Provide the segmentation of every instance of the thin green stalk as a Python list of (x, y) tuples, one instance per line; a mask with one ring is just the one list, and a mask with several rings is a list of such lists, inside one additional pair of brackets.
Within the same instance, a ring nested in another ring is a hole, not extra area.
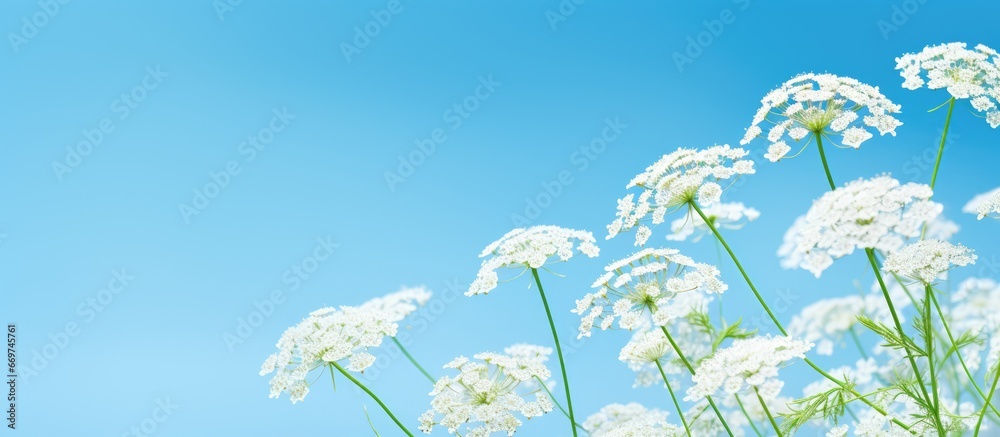
[[(717, 229), (707, 218), (694, 201), (688, 202), (694, 210), (699, 214), (730, 256), (760, 304), (767, 313), (777, 328), (782, 334), (787, 336), (787, 332), (771, 311), (768, 306), (759, 293), (751, 280), (743, 268), (735, 254), (726, 242)], [(811, 367), (823, 376), (840, 387), (843, 388), (848, 388), (847, 384), (831, 375), (806, 357), (804, 361)], [(873, 402), (862, 396), (855, 389), (849, 389), (849, 392), (857, 398), (883, 416), (890, 417), (887, 411)], [(906, 430), (910, 430), (911, 426), (894, 417), (891, 421)]]
[(868, 359), (868, 356), (863, 347), (857, 334), (852, 327), (848, 331), (854, 343), (857, 347), (863, 359)]
[(986, 395), (976, 381), (963, 358), (955, 343), (953, 335), (948, 325), (940, 305), (937, 300), (935, 295), (932, 292), (931, 297), (931, 301), (934, 305), (938, 314), (942, 321), (945, 332), (950, 342), (951, 347), (955, 348), (955, 354), (958, 358), (961, 365), (966, 375), (980, 396), (985, 401), (987, 406), (996, 414), (1000, 417), (1000, 412), (990, 402)]
[(750, 416), (740, 398), (738, 395), (734, 393), (734, 396), (742, 412), (747, 419), (751, 427), (755, 433), (759, 437), (763, 437), (763, 435), (756, 426), (752, 417)]
[[(536, 376), (535, 378), (540, 385), (547, 394), (557, 408), (562, 412), (564, 416), (568, 418), (570, 417), (568, 413), (565, 408), (561, 405), (555, 397), (553, 393), (549, 390), (547, 386), (543, 380)], [(577, 423), (574, 423), (575, 426), (586, 432), (586, 429), (581, 425)]]
[(782, 437), (782, 434), (778, 425), (774, 418), (770, 412), (763, 399), (760, 395), (756, 387), (754, 387), (755, 393), (763, 409), (776, 433), (778, 437)]
[(996, 368), (995, 375), (988, 394), (986, 404), (983, 408), (978, 419), (974, 434), (974, 437), (978, 437), (980, 428), (984, 417), (985, 417), (987, 409), (986, 406), (990, 404), (990, 400), (993, 396), (999, 380), (1000, 382), (1000, 368)]
[[(929, 377), (931, 382), (932, 397), (934, 412), (936, 417), (940, 418), (940, 406), (939, 391), (934, 362), (935, 361), (932, 323), (931, 318), (931, 305), (930, 301), (932, 291), (929, 285), (925, 287), (924, 318), (925, 344), (927, 355), (929, 373)], [(943, 427), (940, 431), (943, 431)]]
[(939, 167), (946, 143), (947, 134), (949, 129), (953, 111), (956, 100), (953, 96), (950, 100), (949, 106), (939, 148), (930, 183), (930, 188), (934, 189), (936, 181)]
[[(661, 329), (670, 344), (684, 365), (693, 377), (696, 373), (694, 368), (686, 358), (681, 350), (668, 331), (663, 325)], [(721, 412), (716, 405), (711, 396), (706, 396), (706, 399), (729, 435), (732, 437), (734, 435)]]
[(369, 389), (365, 385), (355, 378), (336, 362), (331, 362), (331, 373), (334, 367), (341, 372), (346, 377), (364, 391), (378, 403), (382, 408), (407, 436), (414, 437), (412, 433), (402, 424), (385, 404)]
[(396, 337), (390, 337), (395, 344), (396, 344), (407, 359), (433, 384), (437, 382), (436, 381), (433, 376), (422, 367), (412, 356), (401, 343)]
[(563, 382), (567, 399), (567, 406), (569, 413), (569, 417), (571, 424), (572, 436), (577, 437), (577, 433), (575, 417), (572, 402), (570, 389), (564, 360), (557, 332), (545, 294), (536, 268), (532, 268), (531, 270), (537, 286), (548, 320), (554, 340), (561, 370)]
[[(882, 291), (890, 313), (894, 322), (896, 328), (901, 338), (907, 338), (903, 329), (889, 293), (879, 269), (873, 250), (867, 247), (865, 250), (872, 268)], [(906, 352), (906, 355), (919, 385), (924, 398), (929, 404), (932, 402), (931, 398), (927, 390), (921, 373), (912, 354)], [(935, 413), (935, 425), (943, 435), (943, 430), (940, 424), (940, 418)]]
[(835, 190), (837, 188), (835, 183), (832, 177), (824, 150), (822, 142), (822, 132), (814, 132), (814, 135), (817, 141), (818, 148), (826, 176), (828, 180), (831, 190)]
[(661, 364), (658, 360), (654, 360), (655, 363), (667, 388), (671, 398), (676, 408), (678, 414), (686, 432), (689, 437), (691, 436), (691, 432), (688, 424), (685, 418), (684, 418), (682, 409), (678, 401), (667, 377)]

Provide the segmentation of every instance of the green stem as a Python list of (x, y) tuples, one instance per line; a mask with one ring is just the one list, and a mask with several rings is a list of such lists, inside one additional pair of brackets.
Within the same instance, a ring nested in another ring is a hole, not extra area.
[(978, 437), (979, 432), (982, 422), (987, 410), (986, 405), (990, 405), (990, 401), (994, 394), (998, 381), (1000, 381), (1000, 367), (995, 370), (995, 375), (991, 387), (987, 396), (986, 404), (980, 413), (975, 430), (974, 437)]
[(754, 421), (751, 417), (747, 411), (738, 394), (733, 394), (742, 412), (747, 419), (751, 427), (755, 433), (759, 437), (763, 437), (762, 433), (759, 430), (754, 423)]
[(1000, 417), (1000, 412), (991, 404), (989, 399), (978, 384), (966, 364), (956, 344), (949, 326), (948, 325), (940, 305), (937, 300), (935, 295), (932, 292), (931, 297), (931, 301), (934, 305), (938, 314), (942, 321), (943, 326), (950, 342), (951, 347), (955, 349), (955, 354), (958, 358), (961, 365), (966, 375), (980, 396), (986, 403), (987, 406), (996, 414)]
[(667, 388), (671, 398), (676, 408), (678, 414), (686, 432), (689, 437), (691, 436), (691, 432), (688, 424), (686, 420), (683, 415), (682, 409), (678, 401), (667, 377), (661, 364), (658, 360), (654, 360), (655, 363)]
[(567, 405), (569, 413), (569, 419), (571, 424), (572, 436), (577, 437), (577, 433), (576, 424), (572, 402), (570, 389), (564, 359), (557, 332), (545, 294), (536, 268), (532, 268), (531, 270), (539, 291), (540, 296), (546, 313), (553, 337), (558, 357), (567, 400)]
[[(777, 319), (759, 293), (751, 280), (743, 268), (735, 254), (726, 242), (714, 225), (707, 220), (708, 219), (694, 201), (688, 202), (694, 210), (703, 218), (709, 228), (726, 250), (737, 267), (758, 301), (769, 316), (777, 328), (782, 334), (787, 336), (787, 333), (780, 322)], [(846, 383), (836, 378), (825, 371), (808, 358), (803, 360), (811, 367), (823, 376), (843, 389), (847, 389), (854, 396), (883, 416), (890, 417), (887, 411), (866, 398), (861, 396), (856, 390), (848, 387)], [(897, 418), (892, 418), (892, 422), (909, 431), (911, 427)]]
[[(691, 375), (693, 376), (697, 373), (694, 368), (686, 358), (681, 350), (670, 334), (666, 327), (662, 326), (660, 328), (676, 353)], [(706, 396), (706, 399), (729, 435), (732, 437), (734, 435), (727, 423), (720, 410), (718, 409), (711, 396)]]
[[(933, 338), (933, 329), (931, 325), (931, 305), (930, 301), (932, 292), (930, 286), (925, 286), (924, 319), (925, 345), (927, 352), (927, 357), (929, 373), (931, 384), (933, 406), (936, 420), (940, 421), (940, 406), (939, 391), (936, 372), (934, 363), (935, 357), (933, 350), (934, 343)], [(943, 426), (939, 431), (943, 432)]]
[(818, 148), (826, 176), (828, 180), (831, 190), (835, 190), (837, 188), (835, 183), (832, 177), (824, 150), (822, 142), (822, 132), (814, 132), (814, 135), (817, 141)]
[[(873, 249), (867, 248), (865, 250), (872, 268), (882, 291), (889, 310), (900, 338), (907, 338), (903, 329), (889, 293), (879, 269), (874, 253)], [(919, 385), (924, 398), (929, 405), (932, 401), (927, 389), (921, 373), (912, 354), (906, 352), (906, 355)], [(940, 417), (935, 416), (935, 426), (940, 429)]]
[[(561, 405), (555, 397), (553, 393), (549, 390), (547, 386), (543, 380), (536, 376), (535, 378), (540, 385), (543, 389), (548, 395), (556, 407), (562, 412), (564, 416), (568, 418), (570, 417), (568, 413), (565, 408)], [(577, 423), (574, 423), (575, 426), (586, 432), (586, 429), (581, 425)]]
[(403, 425), (383, 402), (369, 389), (365, 385), (355, 378), (336, 362), (331, 362), (331, 373), (335, 367), (338, 370), (376, 401), (389, 416), (408, 437), (413, 437), (413, 434)]
[(950, 100), (949, 106), (939, 148), (930, 183), (930, 188), (934, 189), (942, 156), (945, 148), (947, 135), (949, 129), (953, 111), (956, 100), (953, 96)]
[(782, 434), (778, 425), (774, 418), (770, 412), (763, 399), (760, 395), (756, 387), (754, 387), (755, 393), (763, 409), (776, 433), (778, 437), (782, 437)]
[(422, 367), (412, 356), (401, 343), (396, 337), (390, 337), (395, 344), (396, 344), (407, 359), (433, 384), (437, 382), (436, 381), (433, 376)]
[(857, 334), (852, 327), (848, 331), (853, 341), (857, 347), (863, 359), (868, 359), (868, 356), (863, 347)]

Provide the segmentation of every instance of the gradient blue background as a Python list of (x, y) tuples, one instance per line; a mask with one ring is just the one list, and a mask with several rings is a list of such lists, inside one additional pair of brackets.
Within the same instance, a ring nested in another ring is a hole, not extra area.
[[(513, 227), (511, 216), (566, 170), (574, 180), (533, 222), (592, 230), (602, 241), (601, 259), (579, 258), (557, 269), (568, 277), (543, 276), (562, 336), (570, 343), (579, 320), (568, 312), (607, 262), (630, 252), (631, 236), (603, 243), (604, 230), (627, 181), (656, 158), (678, 147), (738, 142), (765, 92), (801, 71), (830, 71), (878, 86), (904, 110), (898, 136), (872, 139), (859, 150), (832, 150), (829, 159), (838, 182), (890, 171), (901, 180), (927, 182), (944, 113), (925, 113), (947, 98), (942, 92), (903, 90), (893, 57), (932, 44), (956, 40), (1000, 46), (995, 28), (998, 5), (928, 1), (885, 38), (876, 22), (891, 19), (896, 2), (829, 1), (788, 4), (724, 2), (584, 2), (553, 29), (546, 17), (560, 2), (488, 2), (436, 4), (403, 0), (401, 12), (349, 62), (340, 50), (386, 1), (340, 5), (244, 1), (221, 20), (211, 2), (72, 2), (63, 6), (24, 46), (0, 48), (4, 146), (0, 149), (1, 321), (18, 323), (21, 373), (68, 321), (80, 324), (80, 333), (19, 390), (20, 435), (120, 435), (149, 417), (159, 398), (179, 405), (156, 435), (371, 435), (361, 404), (365, 404), (383, 436), (398, 432), (374, 404), (342, 380), (333, 394), (325, 374), (302, 405), (267, 398), (267, 380), (256, 373), (282, 332), (310, 311), (326, 305), (355, 304), (403, 285), (423, 284), (440, 293), (448, 280), (465, 287), (475, 276), (481, 248)], [(788, 225), (828, 188), (814, 148), (780, 165), (760, 161), (758, 173), (726, 195), (762, 210), (761, 219), (729, 238), (769, 300), (780, 289), (797, 297), (783, 321), (813, 298), (853, 294), (855, 279), (867, 287), (872, 277), (860, 255), (839, 261), (818, 281), (805, 271), (782, 271), (774, 254)], [(498, 349), (515, 342), (552, 342), (536, 295), (524, 277), (486, 296), (440, 301), (438, 313), (410, 329), (409, 349), (431, 369), (458, 355)], [(998, 224), (958, 212), (970, 197), (1000, 184), (996, 171), (999, 135), (961, 103), (957, 107), (936, 197), (963, 229), (956, 239), (977, 249), (983, 262), (996, 264)], [(631, 390), (632, 374), (616, 358), (627, 333), (598, 333), (568, 357), (578, 414), (583, 418), (607, 403), (635, 400), (667, 409), (669, 400), (659, 388)], [(147, 67), (159, 65), (169, 76), (72, 172), (59, 181), (50, 167), (104, 117), (115, 117), (111, 103), (140, 83)], [(405, 361), (393, 360), (370, 384), (412, 426), (429, 403), (427, 382)], [(178, 209), (232, 159), (243, 169), (206, 209), (186, 223)], [(384, 176), (437, 127), (448, 137), (406, 180), (390, 190)], [(278, 287), (288, 298), (232, 352), (222, 338)], [(240, 142), (267, 125), (274, 108), (285, 108), (297, 117), (250, 163), (237, 151)], [(283, 279), (286, 271), (312, 253), (316, 238), (330, 236), (341, 246), (295, 291)], [(77, 309), (122, 268), (137, 278), (88, 324)], [(736, 18), (681, 72), (672, 58), (727, 8)], [(482, 75), (502, 83), (457, 130), (443, 118), (445, 111), (474, 92)], [(720, 264), (732, 287), (723, 298), (730, 318), (760, 313), (730, 262)], [(629, 127), (582, 170), (578, 153), (616, 116)], [(41, 6), (27, 0), (0, 5), (0, 31), (17, 33)], [(556, 412), (522, 427), (523, 435), (562, 435), (566, 420)], [(815, 376), (798, 365), (786, 370), (791, 396)], [(711, 243), (677, 245), (698, 260), (720, 260)], [(843, 365), (855, 358), (843, 355), (824, 362)]]

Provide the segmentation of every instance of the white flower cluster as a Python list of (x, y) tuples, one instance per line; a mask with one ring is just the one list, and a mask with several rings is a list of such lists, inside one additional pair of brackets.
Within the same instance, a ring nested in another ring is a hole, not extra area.
[[(755, 220), (760, 216), (760, 212), (739, 202), (719, 202), (703, 208), (703, 212), (717, 229), (740, 229), (747, 223)], [(672, 233), (665, 238), (672, 241), (683, 241), (697, 232), (698, 234), (692, 240), (696, 242), (705, 234), (711, 232), (705, 222), (700, 215), (688, 213), (684, 218), (675, 219), (671, 224)]]
[[(619, 360), (625, 363), (636, 375), (633, 387), (647, 387), (664, 383), (654, 360), (666, 358), (658, 361), (668, 375), (686, 375), (688, 370), (676, 355), (667, 357), (673, 350), (659, 326), (655, 326), (647, 321), (634, 332), (630, 340), (620, 351)], [(670, 300), (665, 308), (671, 314), (671, 318), (663, 327), (667, 329), (678, 346), (690, 362), (697, 362), (711, 354), (713, 338), (712, 334), (704, 331), (703, 327), (692, 325), (690, 318), (695, 313), (708, 314), (708, 306), (712, 298), (703, 293), (683, 293)]]
[[(904, 79), (902, 87), (914, 90), (926, 85), (930, 89), (946, 88), (954, 99), (968, 99), (975, 110), (979, 112), (985, 112), (987, 122), (994, 128), (1000, 127), (1000, 112), (997, 107), (1000, 100), (1000, 61), (995, 50), (983, 45), (978, 45), (972, 50), (966, 49), (966, 44), (957, 42), (927, 47), (919, 53), (906, 54), (896, 59), (897, 64), (896, 68)], [(926, 80), (921, 74), (926, 74)]]
[(913, 183), (901, 184), (887, 174), (869, 179), (859, 179), (827, 193), (814, 202), (804, 218), (799, 218), (785, 236), (785, 241), (778, 253), (785, 267), (801, 267), (811, 272), (817, 277), (838, 258), (851, 254), (856, 249), (875, 249), (887, 254), (899, 249), (905, 243), (905, 239), (919, 236), (923, 224), (937, 217), (943, 209), (942, 205), (931, 201), (932, 191), (927, 185)]
[[(805, 73), (796, 76), (770, 92), (761, 100), (762, 104), (740, 144), (745, 145), (763, 133), (761, 123), (767, 121), (774, 126), (769, 128), (767, 138), (770, 143), (765, 157), (774, 163), (786, 156), (791, 149), (787, 142), (796, 142), (815, 135), (825, 135), (830, 131), (841, 134), (844, 145), (856, 148), (874, 135), (860, 125), (876, 128), (881, 135), (890, 134), (895, 135), (895, 128), (903, 124), (890, 114), (901, 112), (899, 107), (879, 92), (878, 88), (860, 82), (855, 79), (828, 74)], [(868, 114), (861, 118), (862, 123), (854, 123), (859, 119), (858, 110), (867, 109)]]
[(992, 194), (981, 201), (976, 207), (975, 211), (978, 215), (978, 219), (981, 220), (991, 214), (996, 214), (1000, 218), (1000, 188), (991, 193)]
[(979, 356), (985, 346), (975, 344), (970, 345), (962, 349), (962, 354), (970, 368), (977, 369), (984, 357), (989, 364), (995, 362), (1000, 356), (1000, 285), (995, 280), (986, 278), (969, 278), (962, 282), (951, 295), (951, 304), (948, 314), (952, 329), (959, 332), (967, 331), (988, 338), (990, 350), (987, 357)]
[[(495, 432), (504, 432), (511, 436), (523, 422), (514, 416), (516, 412), (528, 419), (550, 412), (554, 408), (546, 393), (534, 391), (534, 400), (527, 400), (525, 396), (532, 396), (522, 385), (528, 381), (549, 380), (550, 372), (539, 357), (544, 348), (515, 345), (514, 351), (528, 353), (528, 359), (488, 352), (476, 354), (473, 361), (465, 357), (459, 357), (445, 365), (444, 369), (457, 369), (460, 373), (455, 378), (445, 376), (439, 379), (430, 393), (433, 397), (430, 409), (420, 416), (420, 430), (429, 434), (435, 425), (442, 425), (453, 435), (464, 425), (469, 425), (460, 434), (469, 437), (486, 437)], [(443, 416), (439, 421), (437, 415)]]
[(588, 417), (582, 425), (592, 437), (670, 437), (684, 435), (684, 430), (667, 422), (668, 413), (658, 409), (648, 409), (640, 404), (633, 402), (628, 404), (611, 404), (604, 407), (598, 412)]
[(597, 279), (592, 287), (598, 289), (576, 301), (576, 308), (570, 311), (581, 316), (578, 338), (590, 336), (592, 329), (596, 326), (603, 330), (610, 329), (617, 317), (619, 328), (630, 330), (638, 328), (647, 320), (644, 315), (652, 315), (655, 323), (663, 325), (673, 316), (667, 304), (670, 299), (682, 293), (696, 291), (708, 293), (723, 293), (728, 287), (720, 278), (720, 272), (715, 266), (697, 262), (673, 249), (657, 249), (647, 248), (605, 267), (606, 273)]
[(422, 286), (420, 287), (404, 287), (398, 291), (384, 296), (372, 299), (357, 307), (362, 310), (386, 313), (392, 322), (399, 322), (428, 302), (432, 298), (432, 293)]
[(712, 356), (702, 361), (693, 377), (695, 385), (687, 389), (685, 400), (693, 401), (712, 395), (722, 387), (726, 393), (738, 393), (750, 386), (767, 393), (761, 393), (762, 397), (775, 397), (783, 384), (781, 380), (777, 378), (779, 367), (795, 358), (805, 358), (805, 353), (813, 347), (812, 343), (788, 337), (759, 336), (743, 339), (737, 339), (728, 347), (717, 350)]
[(261, 377), (276, 371), (270, 382), (270, 398), (277, 398), (283, 390), (288, 392), (293, 403), (303, 400), (309, 390), (306, 378), (310, 370), (347, 359), (347, 370), (362, 372), (374, 363), (375, 357), (366, 351), (381, 344), (385, 336), (396, 336), (397, 326), (389, 314), (344, 306), (339, 308), (324, 308), (313, 312), (299, 324), (286, 330), (276, 344), (279, 351), (266, 359), (260, 370)]
[(916, 280), (924, 284), (930, 284), (940, 279), (944, 279), (948, 270), (955, 266), (963, 266), (975, 263), (977, 256), (967, 247), (938, 240), (923, 240), (904, 247), (888, 256), (884, 261), (883, 270)]
[(644, 245), (651, 234), (650, 228), (640, 222), (650, 215), (652, 225), (663, 223), (666, 213), (694, 200), (701, 206), (709, 206), (719, 201), (723, 190), (719, 182), (743, 175), (755, 173), (753, 161), (744, 158), (749, 154), (744, 149), (731, 147), (727, 145), (718, 145), (703, 149), (681, 148), (664, 156), (630, 181), (626, 188), (639, 187), (643, 190), (636, 199), (633, 192), (618, 201), (618, 208), (615, 220), (607, 226), (609, 232), (607, 239), (638, 226), (635, 243), (638, 247)]
[(596, 245), (596, 240), (590, 232), (553, 226), (534, 226), (529, 228), (520, 228), (512, 230), (498, 240), (487, 246), (480, 255), (480, 257), (492, 256), (483, 261), (476, 278), (465, 295), (469, 296), (488, 293), (498, 285), (499, 277), (496, 270), (503, 267), (540, 268), (553, 256), (557, 256), (560, 261), (566, 261), (574, 256), (574, 240), (577, 244), (575, 250), (591, 258), (598, 256), (600, 250)]

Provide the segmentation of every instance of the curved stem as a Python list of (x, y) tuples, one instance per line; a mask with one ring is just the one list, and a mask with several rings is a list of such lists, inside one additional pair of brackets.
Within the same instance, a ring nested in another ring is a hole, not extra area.
[(1000, 412), (991, 404), (989, 399), (978, 384), (969, 369), (955, 343), (953, 335), (948, 325), (940, 305), (937, 300), (935, 295), (932, 292), (931, 297), (931, 301), (935, 307), (938, 314), (942, 321), (943, 326), (950, 342), (951, 347), (955, 349), (955, 354), (958, 358), (961, 365), (966, 375), (980, 396), (985, 402), (988, 407), (996, 414), (1000, 417)]
[[(933, 333), (931, 317), (931, 290), (930, 286), (925, 286), (924, 319), (924, 331), (929, 373), (929, 378), (931, 382), (931, 390), (934, 412), (936, 417), (940, 418), (940, 406), (939, 391), (934, 362), (935, 362)], [(939, 431), (943, 431), (943, 428)]]
[[(664, 326), (660, 326), (661, 329), (671, 346), (691, 375), (693, 376), (697, 373), (694, 368), (686, 358), (681, 350), (668, 331)], [(706, 396), (706, 399), (724, 427), (730, 436), (734, 435), (711, 396)]]
[(562, 352), (557, 332), (545, 294), (536, 268), (531, 268), (532, 274), (536, 282), (543, 305), (544, 306), (555, 344), (560, 366), (567, 400), (567, 406), (569, 413), (569, 417), (571, 424), (572, 436), (577, 437), (577, 433), (576, 424), (566, 369)]
[(433, 384), (437, 382), (436, 381), (433, 376), (422, 367), (411, 355), (396, 337), (390, 337), (407, 359)]
[(832, 177), (824, 150), (822, 142), (822, 132), (814, 132), (814, 135), (817, 141), (817, 145), (824, 169), (827, 178), (830, 186), (831, 190), (836, 190), (836, 185)]
[(331, 362), (331, 373), (335, 367), (338, 370), (376, 401), (389, 416), (408, 437), (413, 437), (413, 434), (403, 425), (383, 402), (369, 389), (365, 385), (355, 378), (336, 362)]
[(778, 425), (774, 418), (770, 412), (763, 399), (760, 395), (756, 387), (754, 387), (754, 391), (763, 409), (776, 433), (778, 437), (782, 437), (782, 434)]
[[(883, 279), (872, 249), (866, 248), (865, 250), (872, 268), (882, 291), (890, 313), (894, 322), (895, 327), (901, 338), (907, 338), (903, 329), (889, 293)], [(922, 374), (919, 369), (913, 356), (908, 351), (906, 355), (919, 385), (924, 398), (928, 404), (932, 403), (931, 397), (927, 391)], [(940, 418), (935, 415), (935, 426), (940, 428), (939, 422)], [(933, 358), (928, 357), (929, 361)]]
[(848, 331), (854, 343), (857, 347), (863, 359), (868, 359), (868, 356), (863, 347), (859, 338), (857, 334), (854, 330), (852, 326)]
[(1000, 367), (995, 370), (995, 375), (991, 387), (987, 396), (986, 404), (983, 408), (978, 419), (974, 434), (974, 437), (978, 437), (979, 432), (982, 422), (987, 410), (986, 405), (990, 405), (990, 400), (993, 396), (999, 380), (1000, 382)]
[[(777, 328), (782, 334), (787, 336), (787, 332), (771, 311), (768, 306), (759, 293), (749, 277), (743, 268), (735, 254), (715, 227), (695, 203), (692, 201), (688, 203), (703, 219), (709, 228), (726, 250), (737, 267), (750, 288), (761, 305)], [(865, 397), (860, 395), (855, 389), (849, 388), (845, 382), (838, 379), (828, 373), (809, 359), (805, 357), (804, 361), (811, 367), (823, 376), (840, 387), (848, 390), (848, 392), (883, 416), (889, 417), (888, 412), (884, 409)], [(892, 418), (892, 422), (909, 431), (911, 427), (897, 418)]]
[(754, 421), (751, 417), (747, 411), (738, 394), (734, 393), (734, 396), (737, 402), (737, 403), (745, 417), (747, 418), (748, 422), (755, 433), (759, 437), (763, 437), (762, 433), (758, 429), (754, 423)]
[(953, 111), (955, 105), (956, 99), (952, 97), (949, 104), (949, 108), (947, 113), (939, 148), (930, 183), (932, 190), (935, 186), (939, 167), (946, 143), (947, 134), (949, 129)]
[(688, 424), (686, 420), (683, 415), (682, 409), (669, 382), (669, 381), (659, 360), (654, 360), (655, 363), (667, 388), (671, 398), (673, 402), (686, 432), (689, 437), (691, 436), (691, 432)]
[[(564, 416), (568, 418), (570, 417), (568, 413), (564, 407), (560, 404), (553, 394), (548, 388), (544, 381), (537, 376), (535, 378), (540, 385), (547, 394), (557, 408), (562, 412)], [(575, 426), (586, 432), (586, 429), (581, 425), (577, 423), (574, 423)]]

